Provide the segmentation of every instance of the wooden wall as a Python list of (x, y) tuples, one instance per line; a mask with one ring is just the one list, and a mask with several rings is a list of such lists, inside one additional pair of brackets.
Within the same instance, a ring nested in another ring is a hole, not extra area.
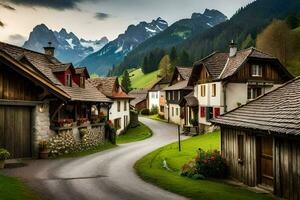
[(42, 88), (39, 88), (33, 84), (30, 80), (25, 78), (6, 66), (0, 62), (0, 99), (14, 100), (18, 100), (33, 101), (38, 99), (38, 93), (40, 93), (43, 91)]
[(300, 139), (287, 139), (280, 137), (275, 138), (275, 163), (274, 161), (275, 169), (275, 174), (274, 178), (275, 178), (274, 192), (278, 195), (288, 199), (299, 200), (300, 198)]
[[(222, 126), (221, 131), (221, 146), (222, 154), (226, 160), (229, 167), (229, 171), (230, 177), (250, 186), (255, 186), (257, 181), (256, 178), (256, 141), (254, 136), (248, 132), (243, 131), (235, 129), (223, 128)], [(244, 158), (242, 164), (238, 162), (238, 135), (244, 135)]]
[[(264, 135), (268, 135), (268, 133), (260, 132), (255, 132), (239, 129), (225, 127), (221, 127), (221, 145), (222, 155), (226, 160), (229, 167), (229, 172), (231, 177), (250, 186), (256, 186), (259, 181), (257, 177), (258, 171), (257, 165), (258, 163), (257, 158), (259, 158), (257, 155), (257, 137)], [(273, 168), (274, 186), (273, 190), (275, 195), (289, 199), (296, 200), (300, 200), (300, 136), (293, 138), (273, 136)], [(244, 135), (244, 155), (243, 164), (238, 164), (238, 135)]]

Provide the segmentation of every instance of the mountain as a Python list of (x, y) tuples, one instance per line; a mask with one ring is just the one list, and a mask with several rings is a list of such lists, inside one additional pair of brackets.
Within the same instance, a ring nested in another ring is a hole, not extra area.
[(36, 26), (30, 34), (29, 39), (24, 43), (23, 47), (29, 49), (40, 52), (44, 52), (43, 47), (47, 46), (48, 42), (52, 42), (52, 45), (56, 48), (55, 53), (56, 57), (63, 62), (70, 62), (75, 63), (80, 61), (87, 56), (92, 53), (96, 52), (108, 43), (108, 38), (104, 37), (99, 40), (94, 41), (82, 39), (79, 39), (75, 34), (71, 32), (67, 33), (66, 29), (62, 28), (59, 32), (50, 30), (45, 24), (41, 24)]
[(86, 57), (85, 59), (78, 63), (78, 65), (82, 65), (88, 67), (89, 71), (97, 73), (101, 75), (107, 75), (108, 71), (111, 69), (114, 64), (118, 64), (125, 56), (137, 46), (141, 43), (150, 38), (163, 31), (168, 27), (168, 23), (160, 18), (158, 18), (149, 23), (145, 22), (141, 22), (137, 25), (130, 25), (124, 33), (119, 35), (116, 39), (110, 42), (106, 45), (100, 50)]
[[(193, 13), (191, 18), (186, 19), (182, 19), (176, 22), (166, 29), (166, 30), (147, 40), (141, 44), (126, 56), (123, 62), (116, 68), (134, 67), (140, 64), (145, 55), (149, 53), (152, 50), (156, 48), (167, 49), (173, 46), (177, 45), (198, 33), (202, 32), (223, 22), (227, 20), (227, 18), (224, 14), (217, 10), (213, 10), (206, 9), (203, 14), (201, 13)], [(118, 69), (119, 72), (122, 72), (123, 70)]]
[(239, 9), (231, 19), (210, 29), (203, 32), (199, 33), (178, 45), (178, 49), (185, 49), (193, 58), (199, 59), (210, 54), (212, 51), (228, 51), (228, 45), (231, 40), (234, 40), (239, 46), (239, 50), (250, 46), (254, 46), (257, 35), (260, 32), (275, 19), (284, 19), (290, 13), (300, 14), (300, 0), (257, 0), (244, 7)]

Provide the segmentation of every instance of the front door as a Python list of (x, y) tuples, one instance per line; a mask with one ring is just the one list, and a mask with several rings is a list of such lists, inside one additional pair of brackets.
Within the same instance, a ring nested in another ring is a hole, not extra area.
[(272, 188), (273, 188), (273, 138), (271, 137), (259, 137), (258, 140), (258, 166), (258, 179), (260, 184), (265, 187)]

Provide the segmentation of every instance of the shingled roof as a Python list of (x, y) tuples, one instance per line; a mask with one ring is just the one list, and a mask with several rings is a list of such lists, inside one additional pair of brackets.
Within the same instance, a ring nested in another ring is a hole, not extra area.
[(84, 89), (80, 87), (73, 82), (72, 87), (64, 86), (56, 77), (54, 73), (58, 70), (65, 69), (71, 66), (73, 64), (64, 64), (59, 61), (55, 58), (41, 53), (36, 52), (26, 49), (12, 45), (6, 43), (0, 42), (0, 50), (3, 51), (19, 62), (22, 62), (22, 59), (26, 59), (30, 64), (31, 69), (41, 76), (49, 80), (50, 83), (54, 86), (59, 88), (70, 96), (70, 100), (79, 101), (103, 102), (110, 102), (111, 100), (104, 95), (91, 85), (87, 83)]
[(188, 80), (191, 74), (192, 70), (192, 68), (180, 67), (176, 67), (179, 73), (184, 80)]
[(245, 128), (255, 129), (282, 134), (293, 135), (300, 135), (300, 76), (288, 82), (282, 86), (252, 101), (241, 107), (227, 113), (217, 118), (211, 120), (212, 122), (217, 124)]
[(122, 87), (118, 85), (118, 77), (99, 77), (97, 78), (89, 79), (88, 82), (95, 87), (109, 98), (126, 98), (131, 99), (135, 98), (127, 94), (121, 89), (122, 90), (115, 91), (115, 87)]
[(199, 66), (204, 66), (207, 70), (212, 80), (222, 80), (227, 78), (235, 74), (246, 61), (251, 58), (265, 59), (274, 60), (278, 62), (281, 65), (277, 58), (274, 57), (257, 49), (253, 47), (250, 48), (238, 51), (235, 56), (229, 57), (229, 53), (225, 53), (215, 52), (206, 57), (199, 61), (195, 62), (193, 69), (192, 76), (198, 76), (195, 74), (198, 74), (196, 68), (199, 68)]
[(136, 105), (137, 104), (141, 102), (142, 101), (146, 100), (148, 92), (148, 90), (146, 89), (135, 89), (137, 90), (133, 90), (129, 92), (129, 95), (135, 97), (135, 100), (134, 98), (131, 102), (130, 100), (130, 105), (135, 107)]

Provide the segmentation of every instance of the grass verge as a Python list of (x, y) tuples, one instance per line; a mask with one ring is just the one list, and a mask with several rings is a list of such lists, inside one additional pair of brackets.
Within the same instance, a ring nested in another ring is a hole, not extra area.
[(107, 142), (105, 143), (104, 144), (92, 149), (84, 151), (78, 152), (74, 152), (69, 154), (65, 154), (61, 156), (60, 156), (56, 158), (71, 158), (87, 156), (92, 154), (100, 152), (106, 150), (116, 147), (118, 146), (111, 143)]
[(140, 125), (134, 128), (129, 128), (126, 133), (117, 137), (117, 144), (122, 144), (132, 142), (140, 141), (148, 138), (152, 136), (152, 131), (145, 125), (141, 123), (140, 124)]
[(0, 199), (3, 200), (30, 200), (39, 200), (40, 198), (29, 188), (19, 180), (16, 178), (7, 176), (0, 174)]
[(167, 120), (163, 119), (160, 118), (158, 114), (154, 114), (156, 115), (142, 115), (142, 117), (143, 117), (155, 120), (163, 122), (167, 122)]
[[(180, 176), (180, 170), (183, 164), (195, 157), (197, 149), (200, 148), (207, 150), (220, 149), (220, 133), (215, 131), (215, 133), (198, 136), (188, 139), (182, 142), (182, 151), (178, 153), (178, 145), (175, 143), (165, 146), (147, 155), (138, 161), (135, 165), (136, 172), (142, 179), (169, 191), (176, 193), (189, 198), (199, 200), (203, 199), (207, 200), (222, 199), (228, 199), (232, 200), (243, 199), (249, 200), (256, 199), (272, 199), (271, 195), (263, 194), (259, 194), (248, 190), (242, 187), (227, 184), (221, 181), (213, 180), (194, 180)], [(164, 159), (168, 162), (168, 167), (173, 171), (168, 171), (164, 169), (162, 164)]]

